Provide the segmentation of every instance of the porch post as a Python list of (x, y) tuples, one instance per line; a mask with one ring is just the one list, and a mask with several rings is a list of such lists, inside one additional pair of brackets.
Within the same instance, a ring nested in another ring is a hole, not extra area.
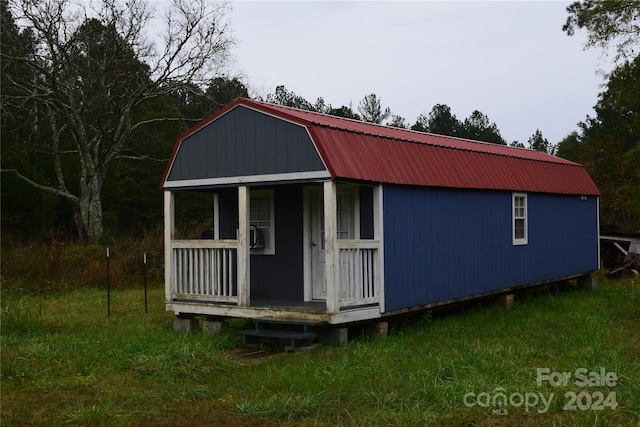
[(328, 313), (335, 313), (339, 311), (339, 299), (340, 291), (336, 273), (337, 257), (337, 219), (336, 186), (334, 180), (324, 182), (323, 188), (324, 204), (325, 240), (325, 269), (326, 291), (326, 308)]
[(383, 185), (381, 183), (373, 189), (373, 210), (374, 232), (374, 239), (378, 241), (377, 260), (374, 272), (375, 276), (374, 281), (376, 287), (375, 292), (379, 299), (379, 307), (381, 314), (385, 311), (384, 288), (384, 232), (383, 209)]
[(175, 204), (173, 191), (164, 190), (164, 258), (165, 280), (165, 303), (167, 304), (171, 302), (173, 292), (172, 285), (173, 260), (172, 255), (171, 243), (175, 235)]
[(312, 252), (312, 221), (313, 223), (312, 202), (313, 196), (311, 190), (308, 188), (303, 188), (303, 213), (303, 246), (304, 250), (303, 257), (304, 291), (304, 301), (307, 302), (311, 301), (313, 296), (313, 281), (311, 264)]
[(239, 229), (238, 230), (237, 268), (237, 288), (238, 306), (245, 307), (249, 305), (250, 297), (250, 250), (249, 241), (250, 201), (249, 190), (247, 186), (240, 186), (238, 189), (238, 211), (239, 215), (238, 222)]

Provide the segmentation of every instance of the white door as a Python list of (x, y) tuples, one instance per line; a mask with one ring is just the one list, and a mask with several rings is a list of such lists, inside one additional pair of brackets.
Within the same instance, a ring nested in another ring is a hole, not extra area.
[(311, 249), (311, 268), (312, 290), (312, 299), (326, 299), (325, 261), (325, 242), (323, 193), (321, 189), (315, 190), (311, 191), (311, 205), (310, 209), (311, 217), (311, 237), (310, 241)]

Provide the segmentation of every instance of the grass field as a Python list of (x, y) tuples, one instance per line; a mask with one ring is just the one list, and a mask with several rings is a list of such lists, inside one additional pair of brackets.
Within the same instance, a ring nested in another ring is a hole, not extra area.
[[(163, 290), (155, 287), (149, 294), (149, 314), (145, 316), (142, 290), (116, 290), (112, 295), (111, 317), (107, 318), (106, 295), (103, 290), (87, 289), (44, 294), (10, 291), (2, 292), (1, 426), (74, 425), (224, 426), (297, 425), (305, 426), (544, 425), (640, 425), (640, 283), (627, 279), (613, 281), (600, 277), (598, 290), (565, 289), (558, 295), (551, 293), (519, 297), (511, 310), (495, 305), (477, 305), (394, 324), (387, 338), (359, 338), (342, 347), (325, 346), (314, 351), (278, 354), (257, 360), (231, 358), (230, 352), (237, 344), (241, 322), (233, 323), (229, 333), (210, 337), (199, 332), (181, 333), (173, 331), (171, 314), (164, 313)], [(571, 373), (565, 385), (554, 386), (558, 371)], [(547, 368), (551, 379), (538, 382), (538, 368)], [(583, 385), (582, 373), (592, 381)], [(601, 368), (608, 374), (600, 382)]]

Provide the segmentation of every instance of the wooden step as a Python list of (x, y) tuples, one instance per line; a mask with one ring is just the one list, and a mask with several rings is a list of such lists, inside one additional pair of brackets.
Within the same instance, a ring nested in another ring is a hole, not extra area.
[(318, 335), (314, 332), (302, 331), (276, 330), (272, 329), (252, 329), (250, 330), (243, 330), (239, 332), (243, 337), (243, 344), (255, 343), (255, 339), (269, 338), (289, 340), (290, 347), (295, 350), (300, 345), (307, 345), (312, 343)]
[(284, 319), (280, 318), (254, 318), (255, 329), (239, 331), (243, 338), (243, 344), (252, 344), (259, 343), (264, 339), (269, 339), (288, 340), (290, 344), (286, 349), (294, 351), (301, 345), (308, 346), (317, 338), (316, 327), (326, 323), (326, 322)]
[(269, 324), (297, 325), (306, 326), (321, 326), (329, 323), (326, 321), (300, 320), (291, 319), (275, 318), (269, 318), (266, 317), (262, 318), (257, 318), (253, 319), (254, 323)]
[(263, 329), (257, 330), (244, 330), (239, 332), (244, 336), (250, 336), (272, 338), (280, 338), (302, 340), (312, 340), (317, 337), (317, 333), (307, 332), (290, 331), (274, 330), (267, 330)]
[(274, 319), (260, 318), (255, 320), (254, 318), (255, 330), (264, 331), (279, 331), (294, 332), (313, 333), (321, 323), (304, 321)]

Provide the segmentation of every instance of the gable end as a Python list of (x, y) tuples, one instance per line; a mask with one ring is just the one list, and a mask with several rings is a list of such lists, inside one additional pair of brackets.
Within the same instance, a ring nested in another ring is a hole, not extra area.
[(275, 117), (240, 105), (223, 114), (193, 133), (189, 134), (180, 141), (165, 182), (164, 187), (200, 185), (204, 181), (213, 184), (229, 181), (246, 181), (245, 177), (256, 177), (289, 175), (300, 176), (326, 175), (326, 169), (305, 127)]

